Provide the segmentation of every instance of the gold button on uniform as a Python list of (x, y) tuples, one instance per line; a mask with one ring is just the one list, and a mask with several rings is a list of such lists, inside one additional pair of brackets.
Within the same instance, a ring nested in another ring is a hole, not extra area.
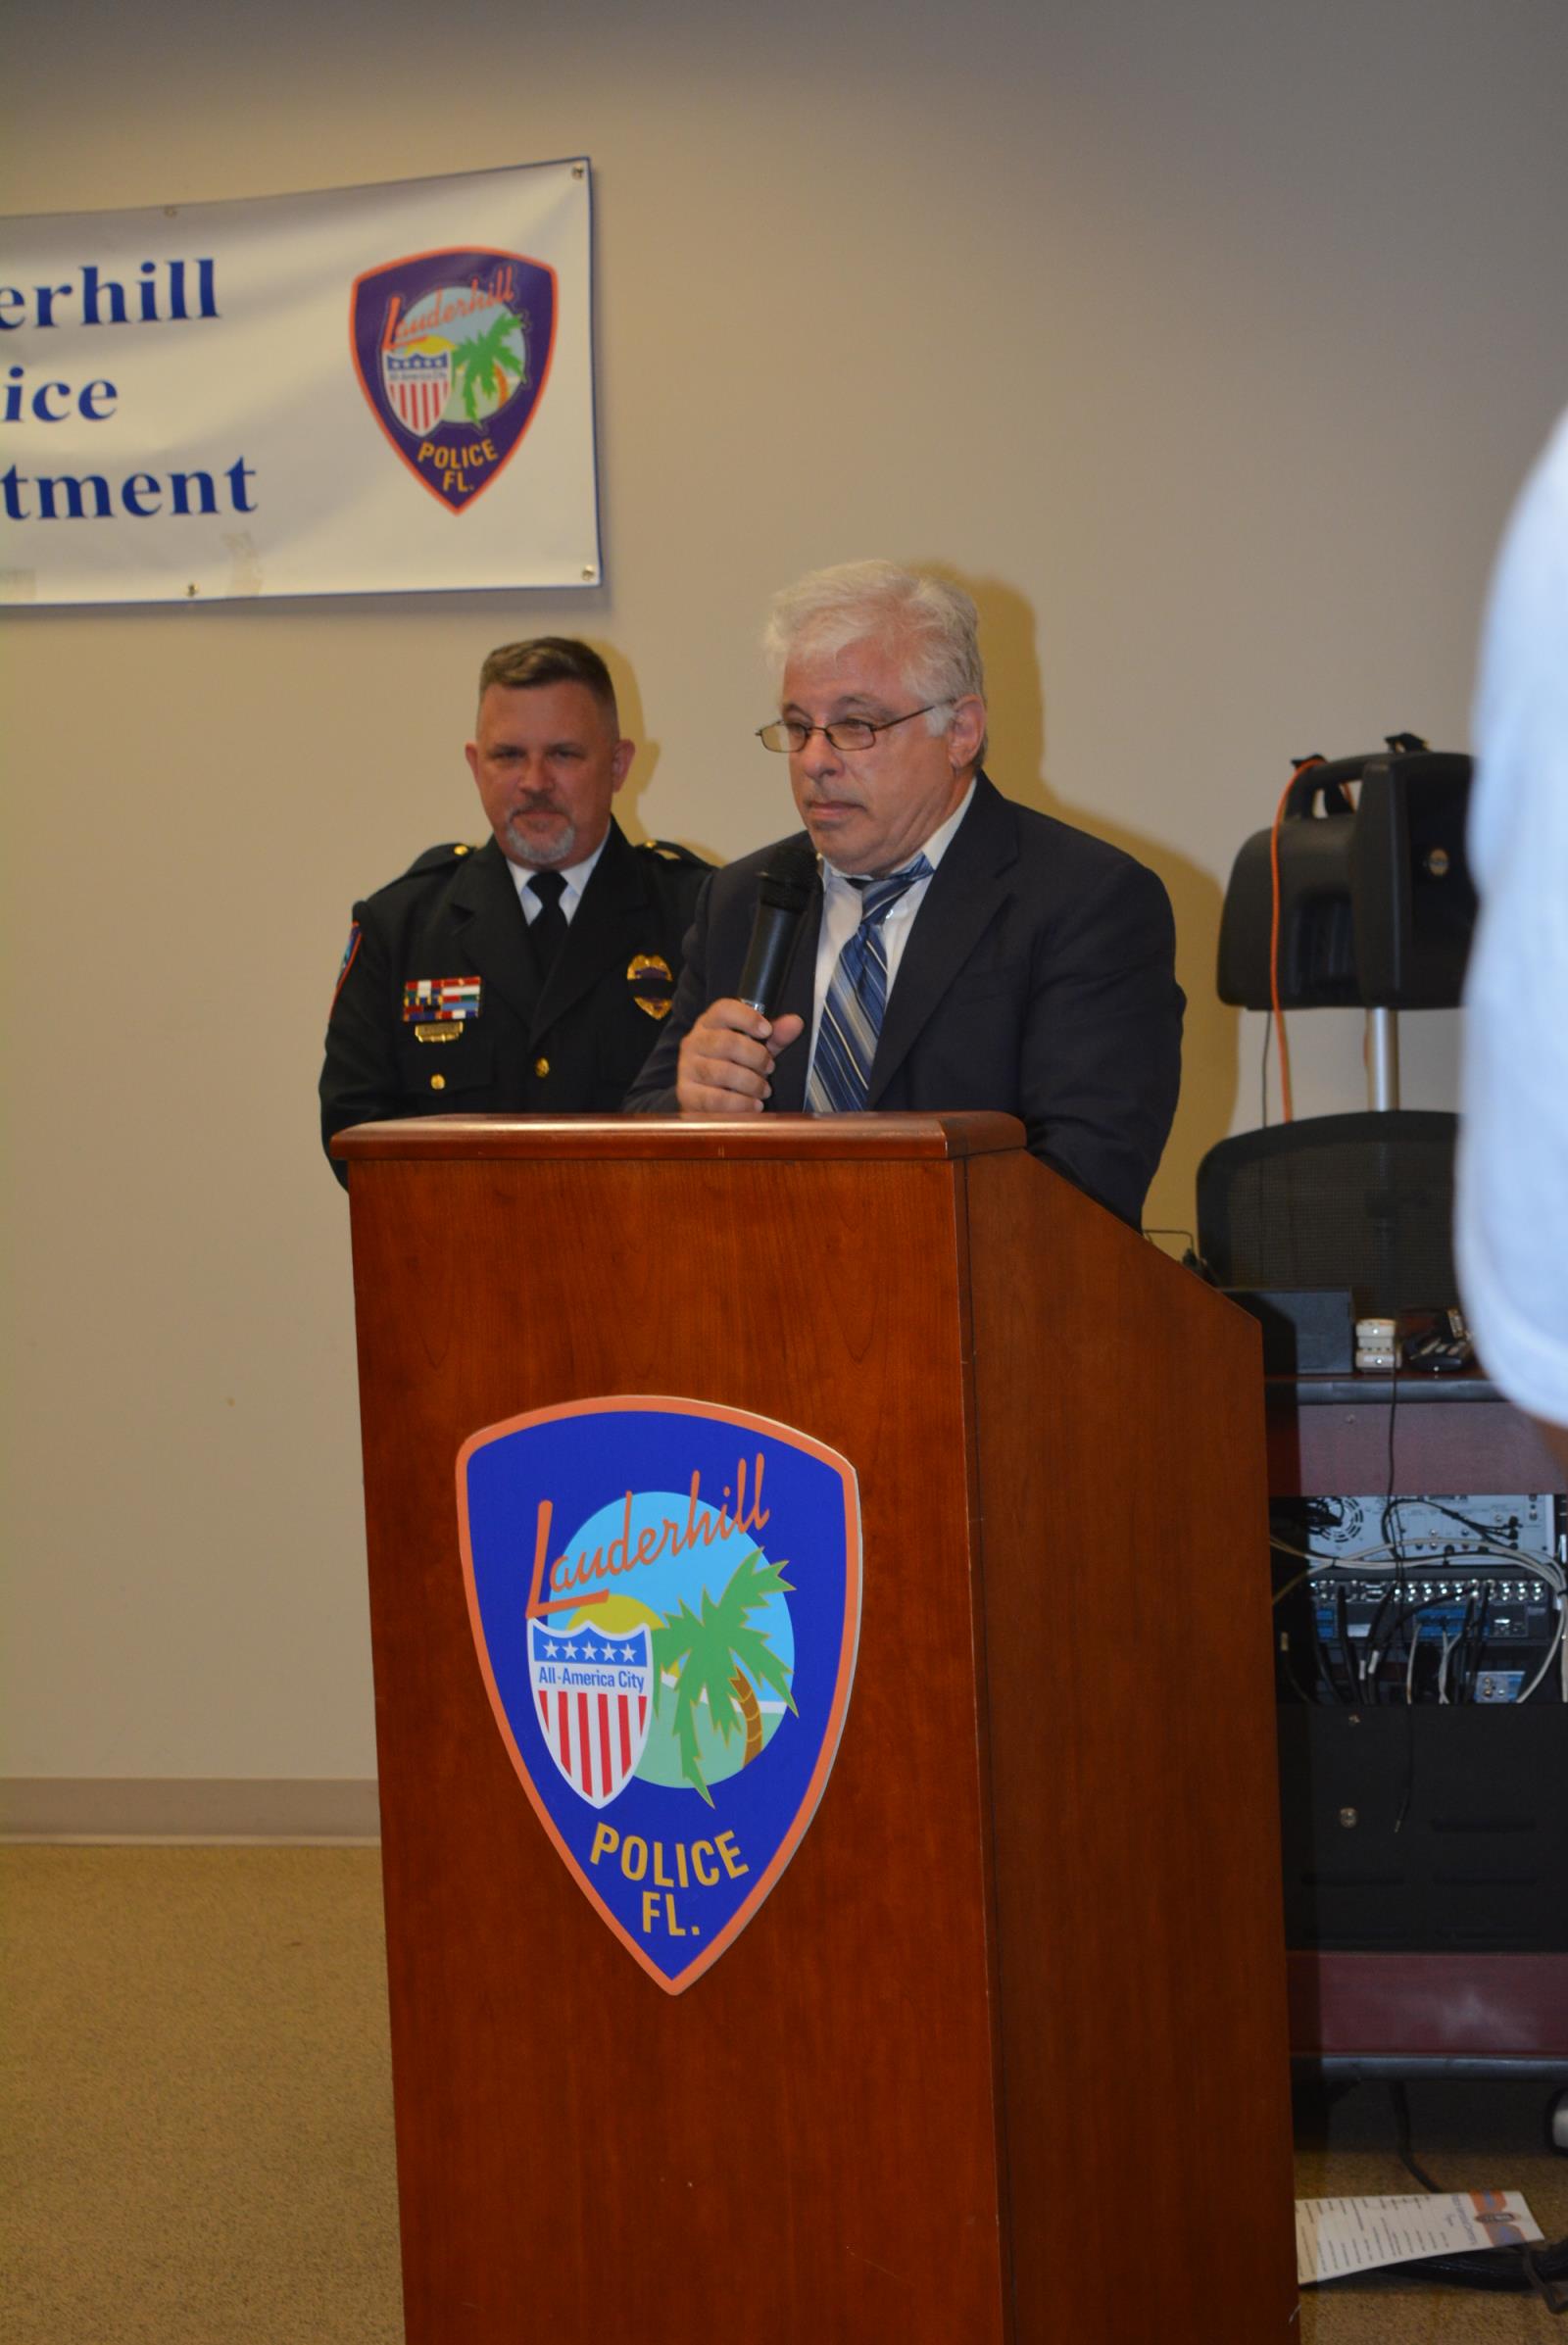
[(446, 1078), (438, 1072), (432, 1075), (430, 1079), (430, 1088), (435, 1091), (443, 1091), (446, 1087)]
[(533, 1070), (536, 1076), (541, 1078), (549, 1076), (550, 1071), (550, 1062), (547, 1056), (541, 1056), (536, 1059)]

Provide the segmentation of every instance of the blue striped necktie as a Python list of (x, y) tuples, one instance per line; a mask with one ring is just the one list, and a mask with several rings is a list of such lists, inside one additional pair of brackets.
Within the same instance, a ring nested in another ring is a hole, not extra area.
[(860, 923), (842, 948), (827, 992), (806, 1095), (807, 1112), (821, 1113), (862, 1110), (866, 1105), (870, 1074), (886, 1008), (888, 969), (882, 926), (887, 913), (911, 886), (932, 876), (932, 868), (922, 852), (908, 867), (882, 879), (851, 882), (861, 891)]

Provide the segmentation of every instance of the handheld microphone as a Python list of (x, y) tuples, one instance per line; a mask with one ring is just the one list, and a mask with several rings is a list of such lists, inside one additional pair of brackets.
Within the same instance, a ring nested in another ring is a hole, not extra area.
[(807, 839), (789, 840), (774, 853), (760, 878), (758, 906), (745, 963), (737, 987), (737, 998), (772, 1019), (803, 914), (818, 882), (815, 853)]

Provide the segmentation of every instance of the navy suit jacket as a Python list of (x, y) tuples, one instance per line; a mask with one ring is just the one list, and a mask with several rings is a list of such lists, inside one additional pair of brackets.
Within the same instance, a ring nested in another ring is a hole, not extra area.
[[(1183, 997), (1174, 977), (1174, 922), (1163, 883), (1132, 857), (1088, 834), (1005, 800), (981, 773), (973, 801), (927, 889), (905, 947), (874, 1060), (867, 1104), (886, 1111), (1002, 1110), (1022, 1118), (1033, 1153), (1135, 1227), (1172, 1121), (1178, 1093)], [(625, 1103), (634, 1112), (674, 1113), (678, 1046), (710, 1002), (734, 994), (753, 928), (759, 876), (775, 850), (769, 847), (725, 867), (704, 886), (671, 1015)], [(805, 1033), (775, 1062), (770, 1109), (796, 1113), (804, 1108), (821, 906), (818, 889), (803, 919), (777, 1014), (795, 1010), (806, 1020)]]

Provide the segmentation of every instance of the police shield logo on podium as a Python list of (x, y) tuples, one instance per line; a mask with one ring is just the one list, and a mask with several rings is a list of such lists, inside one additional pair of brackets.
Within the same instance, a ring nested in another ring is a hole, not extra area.
[(351, 300), (351, 345), (361, 387), (388, 441), (417, 479), (451, 512), (461, 512), (497, 479), (533, 419), (545, 388), (557, 327), (556, 270), (519, 254), (476, 249), (425, 252), (366, 272), (355, 279)]
[(677, 1994), (710, 1968), (756, 1916), (798, 1847), (825, 1788), (848, 1712), (861, 1607), (858, 1483), (849, 1462), (808, 1435), (748, 1413), (684, 1398), (613, 1396), (528, 1413), (473, 1433), (458, 1454), (458, 1505), (470, 1622), (494, 1717), (520, 1783), (558, 1852), (606, 1923), (659, 1985)]

